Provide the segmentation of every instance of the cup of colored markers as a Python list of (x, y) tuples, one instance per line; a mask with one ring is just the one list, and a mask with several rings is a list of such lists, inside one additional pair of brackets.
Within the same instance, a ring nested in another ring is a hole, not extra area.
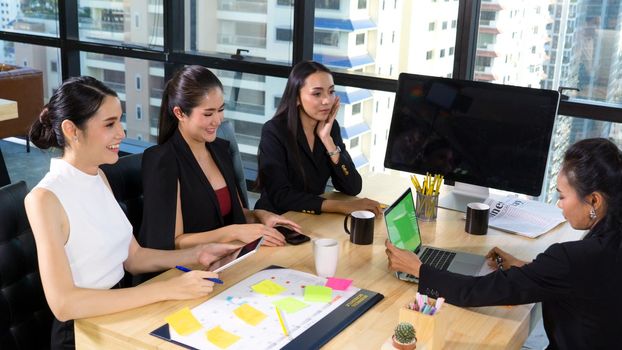
[(417, 292), (414, 301), (406, 305), (407, 308), (427, 315), (433, 315), (441, 308), (444, 303), (444, 298), (433, 299), (428, 297), (427, 295), (423, 295)]
[(434, 175), (427, 173), (422, 183), (420, 183), (415, 175), (411, 175), (411, 179), (416, 191), (416, 206), (415, 204), (417, 218), (424, 221), (435, 221), (437, 217), (438, 199), (441, 185), (443, 180), (443, 176), (438, 174)]
[(419, 293), (417, 293), (414, 301), (408, 304), (404, 307), (400, 309), (399, 318), (399, 322), (408, 322), (414, 325), (416, 332), (418, 343), (425, 344), (426, 349), (439, 350), (444, 347), (444, 340), (449, 324), (446, 316), (446, 312), (443, 312), (442, 308), (444, 304), (444, 298), (433, 299)]

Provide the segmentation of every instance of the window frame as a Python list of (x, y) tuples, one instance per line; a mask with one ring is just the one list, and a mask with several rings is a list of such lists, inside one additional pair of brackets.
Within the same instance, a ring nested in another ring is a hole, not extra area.
[[(185, 1), (171, 0), (163, 0), (164, 38), (163, 48), (158, 50), (114, 44), (80, 41), (78, 30), (78, 5), (76, 1), (58, 0), (59, 36), (53, 37), (0, 30), (0, 40), (51, 47), (59, 49), (62, 79), (80, 75), (80, 51), (163, 62), (165, 69), (164, 79), (168, 80), (176, 69), (186, 64), (199, 64), (209, 68), (230, 70), (247, 73), (286, 78), (292, 66), (301, 61), (313, 59), (315, 6), (311, 1), (293, 1), (292, 63), (288, 64), (249, 57), (240, 60), (225, 54), (199, 54), (187, 52), (184, 47), (184, 15), (186, 7)], [(481, 0), (465, 0), (459, 2), (452, 76), (459, 79), (472, 79), (474, 74), (475, 56), (481, 4)], [(560, 101), (559, 115), (622, 123), (622, 107), (611, 103), (570, 99)], [(335, 70), (333, 76), (337, 85), (389, 92), (395, 92), (397, 87), (397, 79)]]

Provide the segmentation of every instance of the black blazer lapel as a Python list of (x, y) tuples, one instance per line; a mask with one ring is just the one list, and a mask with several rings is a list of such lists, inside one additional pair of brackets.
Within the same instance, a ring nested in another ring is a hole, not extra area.
[[(318, 165), (315, 158), (313, 150), (311, 150), (305, 136), (301, 123), (299, 123), (298, 128), (298, 132), (296, 136), (298, 144), (303, 151), (304, 155), (301, 154), (301, 156), (305, 156), (309, 159), (311, 164), (318, 170)], [(320, 141), (316, 138), (314, 145), (314, 149), (318, 148), (317, 142)]]
[[(178, 130), (177, 130), (173, 136), (173, 143), (180, 159), (190, 165), (193, 172), (202, 183), (204, 191), (207, 196), (212, 203), (213, 207), (216, 208), (220, 222), (220, 227), (224, 226), (224, 221), (220, 209), (220, 205), (218, 201), (214, 190), (197, 161), (189, 147), (189, 146), (185, 141)], [(199, 191), (202, 189), (196, 189)]]

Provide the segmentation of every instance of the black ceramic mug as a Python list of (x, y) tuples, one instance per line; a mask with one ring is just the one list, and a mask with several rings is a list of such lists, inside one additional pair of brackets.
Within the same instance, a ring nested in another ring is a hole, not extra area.
[(482, 203), (475, 202), (467, 204), (466, 216), (465, 231), (468, 233), (476, 235), (484, 235), (487, 233), (489, 217), (489, 205)]
[[(350, 235), (350, 242), (357, 244), (364, 245), (373, 244), (375, 213), (368, 211), (355, 211), (345, 217), (344, 224), (344, 231)], [(351, 218), (350, 224), (350, 229), (348, 229), (348, 219)]]

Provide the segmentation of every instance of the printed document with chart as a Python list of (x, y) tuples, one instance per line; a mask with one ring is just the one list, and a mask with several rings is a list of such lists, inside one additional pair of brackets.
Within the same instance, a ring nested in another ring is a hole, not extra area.
[(512, 196), (508, 196), (500, 200), (497, 200), (489, 197), (484, 202), (490, 206), (489, 223), (490, 227), (532, 238), (535, 238), (549, 231), (565, 221), (560, 208), (553, 205), (531, 200), (523, 199)]

